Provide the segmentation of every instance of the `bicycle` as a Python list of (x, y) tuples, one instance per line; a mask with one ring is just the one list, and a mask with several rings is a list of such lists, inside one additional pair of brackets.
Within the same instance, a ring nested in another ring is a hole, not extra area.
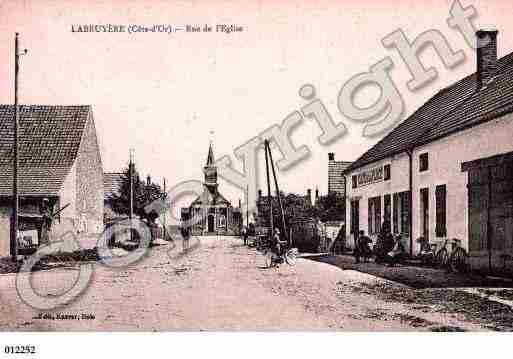
[(291, 248), (285, 249), (283, 254), (280, 255), (274, 251), (269, 240), (267, 240), (265, 245), (261, 248), (261, 252), (264, 257), (265, 263), (267, 268), (271, 268), (286, 261), (287, 265), (293, 266), (296, 264), (298, 252), (297, 248)]
[[(458, 272), (463, 273), (468, 271), (468, 265), (467, 263), (468, 255), (465, 249), (461, 245), (461, 240), (456, 238), (451, 239), (445, 239), (442, 246), (436, 253), (435, 258), (435, 262), (439, 267), (444, 268), (452, 272)], [(448, 247), (450, 241), (451, 243), (451, 251), (449, 254)]]

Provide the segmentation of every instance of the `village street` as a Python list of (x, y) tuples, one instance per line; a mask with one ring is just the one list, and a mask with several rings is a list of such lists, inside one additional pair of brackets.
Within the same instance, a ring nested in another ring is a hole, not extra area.
[[(15, 287), (15, 274), (0, 275), (0, 330), (52, 330), (63, 331), (78, 330), (146, 330), (166, 331), (179, 330), (353, 330), (487, 330), (486, 321), (479, 323), (458, 310), (451, 311), (442, 305), (421, 300), (417, 301), (400, 300), (400, 292), (421, 298), (421, 294), (414, 293), (412, 289), (352, 270), (342, 270), (335, 266), (300, 258), (294, 268), (285, 264), (277, 269), (263, 269), (263, 257), (254, 249), (243, 246), (239, 237), (198, 237), (202, 241), (186, 255), (181, 255), (181, 245), (163, 245), (154, 247), (148, 257), (133, 266), (120, 270), (111, 269), (96, 263), (93, 279), (87, 291), (74, 302), (53, 312), (75, 315), (92, 314), (95, 319), (35, 319), (39, 312), (20, 302)], [(57, 292), (73, 281), (78, 272), (73, 266), (36, 272), (32, 285), (42, 292)], [(191, 240), (191, 247), (195, 246), (196, 237)], [(395, 290), (395, 295), (382, 295)], [(488, 310), (496, 310), (492, 305)]]

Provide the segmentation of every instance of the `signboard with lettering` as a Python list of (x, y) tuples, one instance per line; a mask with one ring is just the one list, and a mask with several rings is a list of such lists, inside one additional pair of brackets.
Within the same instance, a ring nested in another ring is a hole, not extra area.
[(363, 186), (377, 182), (382, 181), (383, 179), (383, 166), (379, 166), (362, 172), (357, 175), (358, 187)]

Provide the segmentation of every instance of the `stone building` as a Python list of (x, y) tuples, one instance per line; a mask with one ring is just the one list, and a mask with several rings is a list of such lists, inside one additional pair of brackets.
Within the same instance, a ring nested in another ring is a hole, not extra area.
[[(23, 240), (22, 245), (39, 246), (38, 228), (41, 218), (41, 207), (46, 198), (53, 212), (67, 205), (53, 222), (49, 240), (59, 238), (69, 232), (90, 238), (103, 231), (104, 194), (102, 164), (91, 106), (47, 106), (32, 105), (19, 107), (19, 186), (20, 204), (19, 223), (20, 235)], [(14, 114), (14, 105), (0, 105), (0, 256), (7, 256), (10, 252), (10, 221), (12, 205), (13, 122)]]
[(234, 234), (238, 232), (242, 224), (241, 220), (240, 209), (234, 209), (231, 204), (219, 191), (217, 179), (217, 168), (215, 162), (212, 144), (210, 144), (206, 163), (204, 167), (204, 176), (203, 193), (192, 202), (189, 207), (181, 209), (181, 217), (182, 221), (193, 219), (195, 224), (192, 227), (192, 235), (215, 235)]

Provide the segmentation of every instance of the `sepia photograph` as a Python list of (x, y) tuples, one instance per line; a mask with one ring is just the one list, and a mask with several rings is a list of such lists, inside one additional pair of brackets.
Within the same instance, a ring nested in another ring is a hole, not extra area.
[[(379, 349), (390, 346), (387, 355), (396, 356), (393, 343), (415, 333), (413, 349), (400, 351), (403, 356), (432, 353), (424, 340), (471, 339), (471, 334), (513, 332), (513, 3), (506, 0), (304, 0), (195, 1), (175, 0), (0, 0), (0, 332), (0, 354), (9, 357), (55, 357), (66, 344), (70, 351), (88, 341), (80, 355), (90, 358), (105, 346), (113, 350), (122, 344), (125, 357), (151, 355), (132, 348), (150, 331), (158, 349), (186, 334), (189, 349), (237, 357), (269, 335), (273, 344), (257, 348), (251, 355), (292, 355), (308, 343), (317, 348), (354, 347), (347, 355), (384, 355)], [(323, 352), (303, 352), (304, 356), (331, 355)], [(53, 342), (35, 336), (50, 332)]]

